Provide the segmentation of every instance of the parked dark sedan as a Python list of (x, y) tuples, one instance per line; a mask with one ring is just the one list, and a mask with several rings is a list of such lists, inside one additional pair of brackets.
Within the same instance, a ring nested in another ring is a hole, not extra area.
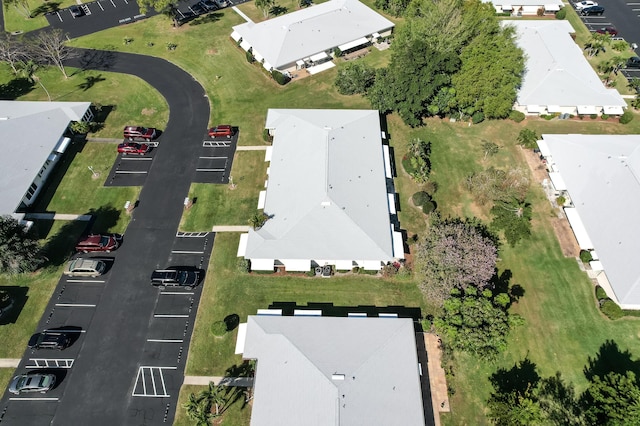
[(28, 347), (32, 349), (53, 349), (62, 350), (68, 347), (71, 342), (71, 338), (68, 333), (55, 331), (44, 330), (43, 332), (32, 335), (28, 343)]
[(640, 68), (640, 57), (639, 57), (635, 56), (637, 57), (632, 57), (627, 60), (626, 65), (627, 68)]
[(593, 6), (582, 9), (579, 13), (584, 16), (598, 15), (603, 15), (605, 8), (601, 6)]

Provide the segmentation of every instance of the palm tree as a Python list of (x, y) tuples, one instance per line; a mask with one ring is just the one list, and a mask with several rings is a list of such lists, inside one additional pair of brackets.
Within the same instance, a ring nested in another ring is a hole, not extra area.
[(210, 382), (207, 389), (203, 390), (199, 395), (199, 398), (205, 399), (209, 402), (209, 407), (215, 405), (215, 414), (211, 413), (212, 417), (217, 417), (221, 414), (221, 410), (226, 402), (223, 393), (223, 386), (219, 385), (215, 385), (214, 382)]
[(197, 396), (193, 393), (189, 395), (189, 400), (182, 406), (187, 410), (187, 414), (190, 419), (195, 421), (197, 426), (209, 426), (211, 417), (211, 404), (207, 399), (200, 396), (196, 397)]
[(271, 8), (275, 5), (275, 0), (255, 0), (255, 6), (262, 10), (264, 16), (266, 19), (269, 15), (269, 12)]
[(32, 83), (38, 83), (43, 89), (47, 95), (49, 101), (52, 100), (50, 95), (48, 91), (42, 83), (39, 78), (35, 73), (39, 68), (39, 66), (36, 62), (32, 60), (22, 61), (17, 64), (17, 74), (25, 78)]

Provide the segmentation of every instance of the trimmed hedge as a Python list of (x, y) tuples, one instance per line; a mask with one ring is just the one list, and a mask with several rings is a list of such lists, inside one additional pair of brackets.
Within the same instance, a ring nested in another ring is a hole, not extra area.
[(513, 120), (513, 121), (518, 123), (522, 122), (525, 118), (525, 114), (521, 112), (516, 110), (512, 110), (509, 114), (509, 119)]
[(633, 120), (633, 114), (631, 111), (627, 110), (620, 116), (619, 121), (622, 124), (627, 124)]
[(211, 331), (214, 336), (222, 336), (227, 333), (227, 326), (225, 322), (223, 321), (217, 321), (213, 323), (211, 327)]
[(607, 299), (602, 302), (601, 306), (601, 310), (606, 316), (612, 320), (618, 319), (624, 316), (622, 309), (611, 299)]
[(597, 300), (603, 300), (608, 298), (608, 297), (604, 289), (600, 286), (596, 286), (595, 288), (595, 292)]
[(581, 250), (579, 255), (580, 259), (583, 263), (588, 263), (593, 260), (591, 253), (587, 250)]
[(566, 11), (564, 7), (557, 12), (555, 14), (556, 19), (563, 20), (566, 18)]
[(419, 192), (414, 193), (412, 197), (412, 202), (413, 202), (415, 206), (423, 206), (426, 202), (431, 201), (431, 197), (428, 193), (423, 191), (419, 191)]

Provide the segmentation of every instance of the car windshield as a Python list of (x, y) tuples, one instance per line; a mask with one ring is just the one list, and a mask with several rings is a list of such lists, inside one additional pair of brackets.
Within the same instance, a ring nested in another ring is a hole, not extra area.
[(39, 383), (39, 387), (42, 387), (49, 383), (49, 377), (47, 376), (42, 376), (40, 379)]
[(100, 239), (100, 246), (108, 246), (110, 239), (108, 236), (102, 236)]
[(184, 284), (188, 282), (189, 277), (189, 273), (186, 271), (180, 271), (178, 275), (177, 280), (179, 283)]
[(24, 377), (20, 378), (17, 384), (17, 389), (19, 389), (23, 388), (29, 379), (27, 377)]

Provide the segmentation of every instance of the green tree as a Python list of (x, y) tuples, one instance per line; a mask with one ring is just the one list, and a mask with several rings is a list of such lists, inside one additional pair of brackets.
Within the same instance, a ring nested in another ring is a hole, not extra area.
[(467, 352), (484, 359), (493, 359), (507, 347), (507, 338), (510, 329), (509, 316), (504, 301), (509, 299), (508, 294), (500, 293), (494, 296), (491, 290), (487, 289), (481, 291), (469, 285), (465, 290), (453, 289), (451, 296), (444, 303), (442, 316), (436, 319), (434, 323), (439, 333), (444, 337), (445, 341), (455, 349)]
[(498, 32), (478, 35), (462, 50), (460, 70), (452, 78), (452, 85), (455, 89), (457, 107), (470, 115), (478, 111), (482, 112), (486, 118), (506, 118), (512, 109), (524, 69), (524, 59), (523, 52), (515, 45), (513, 28), (507, 27)]
[(466, 179), (466, 183), (467, 187), (474, 196), (477, 203), (483, 205), (489, 202), (512, 202), (512, 200), (524, 201), (528, 192), (530, 185), (530, 181), (528, 171), (519, 168), (498, 169), (491, 167), (482, 171), (474, 173)]
[(38, 83), (42, 88), (45, 92), (50, 102), (52, 99), (50, 94), (40, 79), (35, 73), (39, 69), (39, 65), (35, 61), (31, 60), (27, 60), (16, 64), (16, 75), (26, 78), (30, 83)]
[(373, 84), (375, 80), (376, 73), (375, 69), (362, 62), (351, 62), (339, 70), (335, 82), (337, 88), (339, 93), (344, 95), (365, 94), (367, 91)]
[(530, 204), (516, 199), (508, 201), (499, 201), (492, 207), (491, 212), (493, 219), (491, 225), (494, 229), (503, 231), (506, 241), (513, 247), (521, 240), (527, 238), (531, 235), (531, 224), (532, 210)]
[(590, 38), (585, 45), (585, 48), (588, 52), (588, 57), (597, 56), (597, 54), (605, 49), (605, 47), (611, 43), (611, 34), (604, 34), (593, 32)]
[(484, 154), (483, 160), (487, 160), (487, 157), (492, 156), (498, 153), (500, 148), (498, 145), (492, 142), (487, 141), (483, 141), (482, 146), (482, 147)]
[(178, 11), (178, 0), (137, 0), (141, 13), (145, 14), (148, 10), (152, 9), (160, 13), (168, 18), (172, 21), (174, 27), (179, 26), (178, 14), (177, 9)]
[(264, 213), (256, 212), (248, 221), (251, 227), (255, 230), (257, 230), (261, 228), (266, 222), (268, 218), (268, 216)]
[(36, 270), (44, 261), (38, 241), (36, 236), (25, 229), (23, 225), (15, 219), (9, 216), (2, 216), (0, 219), (0, 273), (5, 273), (14, 274), (24, 272), (30, 272)]
[(427, 45), (425, 41), (420, 39), (401, 44), (393, 51), (389, 67), (385, 70), (377, 73), (374, 85), (367, 94), (374, 108), (378, 109), (384, 112), (397, 111), (404, 122), (413, 127), (420, 125), (424, 116), (429, 115), (428, 106), (441, 87), (447, 86), (450, 82), (450, 75), (454, 73), (458, 67), (459, 59), (455, 53), (444, 53), (436, 52)]
[(587, 422), (593, 425), (616, 425), (635, 426), (640, 425), (640, 388), (635, 374), (631, 370), (624, 373), (610, 372), (601, 377), (594, 375), (582, 397), (582, 402)]
[(518, 143), (525, 148), (533, 149), (537, 147), (537, 141), (540, 137), (535, 131), (528, 128), (523, 128), (519, 133), (517, 140)]
[(411, 0), (375, 0), (374, 4), (376, 8), (380, 9), (396, 17), (402, 16)]
[(408, 155), (408, 161), (409, 163), (405, 169), (411, 176), (415, 180), (420, 183), (424, 183), (428, 180), (431, 169), (431, 163), (430, 159), (431, 151), (431, 142), (426, 142), (418, 138), (413, 138), (409, 144)]
[(255, 0), (255, 3), (256, 7), (262, 11), (265, 18), (267, 18), (269, 15), (271, 9), (275, 4), (275, 0)]
[(569, 383), (565, 383), (561, 376), (560, 372), (556, 372), (556, 375), (547, 378), (541, 379), (539, 385), (536, 390), (536, 395), (538, 399), (543, 416), (547, 423), (556, 425), (577, 426), (585, 426), (584, 416), (579, 403), (573, 384)]
[[(210, 381), (208, 387), (199, 394), (199, 398), (206, 399), (209, 403), (210, 409), (213, 417), (217, 417), (222, 414), (222, 410), (226, 401), (224, 395), (225, 391), (224, 386), (220, 385), (216, 385)], [(215, 406), (215, 412), (210, 408)]]
[(194, 421), (197, 426), (210, 426), (210, 420), (212, 417), (211, 409), (211, 405), (207, 399), (199, 397), (193, 393), (189, 395), (188, 401), (182, 406), (185, 408), (188, 418)]
[(24, 46), (20, 43), (12, 36), (7, 33), (0, 35), (0, 61), (8, 63), (11, 68), (13, 73), (17, 75), (19, 72), (18, 65), (28, 60), (27, 59), (27, 52), (25, 52)]

